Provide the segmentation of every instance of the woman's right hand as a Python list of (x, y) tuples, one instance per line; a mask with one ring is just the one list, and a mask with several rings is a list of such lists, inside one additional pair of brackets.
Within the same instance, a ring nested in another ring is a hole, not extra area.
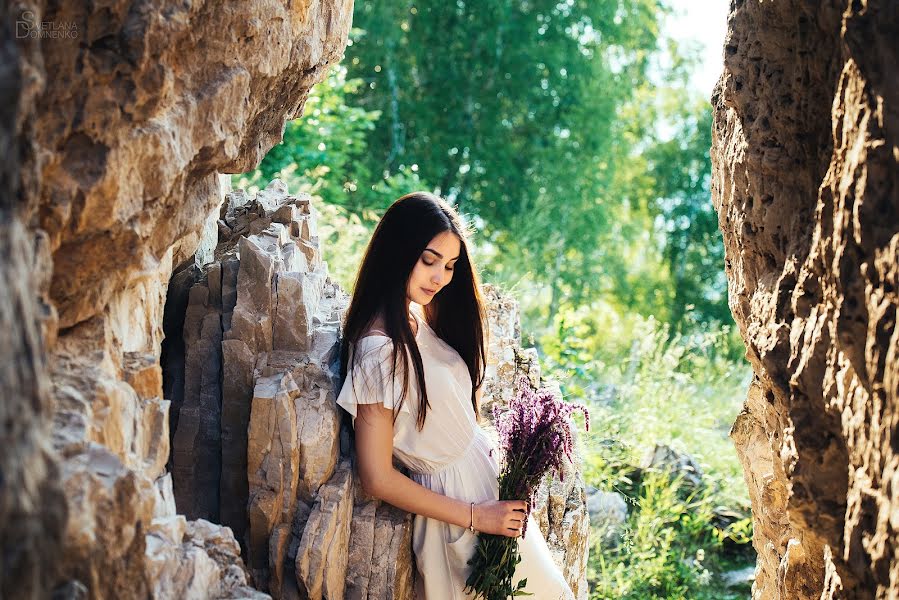
[(518, 500), (503, 501), (499, 500), (492, 500), (474, 505), (473, 516), (473, 526), (476, 530), (486, 533), (511, 537), (519, 537), (526, 517), (527, 502)]

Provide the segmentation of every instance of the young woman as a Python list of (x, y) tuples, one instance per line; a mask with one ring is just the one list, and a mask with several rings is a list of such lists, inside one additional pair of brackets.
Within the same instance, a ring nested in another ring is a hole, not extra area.
[[(356, 466), (363, 489), (369, 494), (413, 514), (413, 549), (418, 570), (416, 600), (459, 600), (472, 597), (463, 592), (470, 570), (467, 562), (475, 550), (478, 531), (519, 538), (527, 504), (523, 501), (498, 501), (498, 466), (491, 440), (479, 424), (479, 404), (485, 368), (485, 316), (477, 275), (468, 253), (465, 233), (455, 210), (433, 194), (418, 192), (401, 197), (386, 211), (375, 230), (359, 270), (345, 324), (341, 352), (341, 375), (346, 377), (336, 402), (352, 416), (355, 433)], [(527, 577), (527, 590), (537, 600), (574, 599), (570, 589), (553, 561), (539, 527), (530, 520), (525, 538), (520, 541), (521, 562), (517, 566), (515, 582)], [(411, 479), (393, 467), (393, 456), (410, 470)]]

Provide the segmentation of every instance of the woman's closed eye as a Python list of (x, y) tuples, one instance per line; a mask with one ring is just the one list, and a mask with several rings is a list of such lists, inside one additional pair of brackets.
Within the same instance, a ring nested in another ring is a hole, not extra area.
[[(429, 262), (423, 259), (423, 263), (428, 266), (432, 266), (436, 263), (434, 262)], [(454, 271), (454, 267), (451, 267), (447, 265), (446, 268), (446, 270), (450, 271)]]

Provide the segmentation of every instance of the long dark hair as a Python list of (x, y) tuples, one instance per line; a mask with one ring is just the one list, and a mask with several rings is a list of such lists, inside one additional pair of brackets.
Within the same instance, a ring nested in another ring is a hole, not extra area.
[[(486, 362), (485, 345), (485, 330), (486, 316), (477, 272), (471, 261), (466, 244), (467, 232), (455, 209), (442, 199), (428, 192), (415, 192), (403, 196), (394, 202), (382, 216), (372, 236), (356, 277), (351, 302), (345, 318), (341, 348), (340, 378), (343, 382), (347, 372), (349, 348), (357, 343), (379, 314), (383, 315), (384, 331), (393, 341), (392, 372), (395, 379), (398, 355), (402, 357), (403, 384), (400, 404), (406, 399), (409, 383), (409, 368), (407, 350), (411, 356), (419, 388), (419, 410), (417, 424), (419, 431), (423, 428), (429, 405), (421, 356), (407, 314), (407, 284), (412, 271), (428, 243), (439, 233), (450, 231), (460, 239), (460, 252), (450, 283), (440, 290), (425, 307), (425, 317), (428, 324), (441, 339), (455, 349), (466, 363), (472, 382), (471, 402), (477, 421), (480, 414), (476, 393), (483, 382)], [(358, 360), (358, 353), (354, 352), (354, 365)], [(394, 423), (398, 412), (398, 405), (394, 410)]]

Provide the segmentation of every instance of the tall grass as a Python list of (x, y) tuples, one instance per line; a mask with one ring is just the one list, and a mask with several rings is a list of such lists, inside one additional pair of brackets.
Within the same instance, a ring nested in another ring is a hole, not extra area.
[(723, 549), (723, 540), (710, 525), (715, 503), (714, 495), (701, 491), (686, 492), (681, 481), (669, 479), (665, 473), (648, 473), (644, 478), (619, 544), (608, 549), (593, 543), (588, 568), (591, 600), (605, 600), (662, 598), (672, 600), (724, 600), (747, 597), (747, 589), (722, 590), (716, 574), (734, 566), (743, 566), (740, 557), (729, 556)]
[(637, 464), (655, 444), (666, 444), (693, 457), (713, 484), (719, 487), (718, 500), (731, 504), (747, 504), (748, 497), (736, 453), (728, 434), (730, 427), (741, 408), (752, 372), (742, 357), (742, 343), (731, 328), (671, 334), (668, 324), (635, 315), (618, 317), (609, 306), (596, 305), (593, 312), (583, 309), (561, 313), (554, 328), (540, 338), (544, 371), (550, 376), (562, 382), (563, 393), (569, 398), (586, 402), (591, 410), (593, 430), (586, 441), (590, 455), (609, 453), (612, 446), (619, 446), (612, 458)]
[[(727, 432), (740, 409), (752, 373), (742, 357), (742, 344), (731, 328), (710, 329), (694, 326), (690, 334), (671, 333), (669, 325), (635, 315), (620, 315), (611, 307), (599, 304), (560, 312), (553, 329), (539, 337), (544, 373), (561, 382), (564, 395), (587, 403), (591, 412), (591, 432), (581, 438), (585, 480), (589, 486), (622, 494), (631, 509), (616, 544), (601, 548), (597, 540), (591, 549), (588, 576), (592, 599), (676, 599), (723, 600), (748, 597), (748, 587), (725, 590), (719, 576), (728, 570), (754, 564), (748, 517), (721, 529), (716, 522), (713, 511), (720, 505), (746, 510), (749, 499), (736, 453)], [(703, 471), (704, 486), (695, 488), (668, 474), (637, 468), (656, 444), (666, 444), (693, 457)]]

